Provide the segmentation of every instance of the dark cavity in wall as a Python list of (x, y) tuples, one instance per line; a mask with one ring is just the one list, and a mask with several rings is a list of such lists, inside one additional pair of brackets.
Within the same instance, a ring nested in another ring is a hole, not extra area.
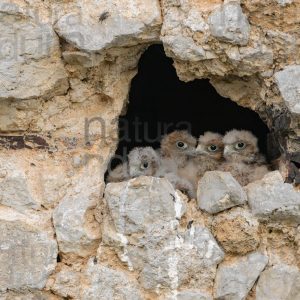
[(153, 45), (143, 54), (139, 62), (138, 73), (132, 81), (129, 98), (129, 102), (126, 115), (120, 117), (119, 122), (119, 143), (116, 155), (111, 164), (112, 168), (125, 158), (129, 151), (136, 146), (151, 146), (158, 149), (162, 135), (177, 129), (187, 129), (196, 137), (208, 130), (223, 134), (227, 131), (234, 128), (239, 129), (246, 129), (252, 131), (259, 139), (259, 147), (262, 152), (266, 154), (268, 128), (260, 118), (257, 113), (249, 109), (238, 106), (235, 102), (220, 96), (209, 82), (209, 80), (195, 80), (191, 82), (181, 82), (177, 76), (175, 69), (172, 65), (173, 61), (165, 55), (162, 45)]

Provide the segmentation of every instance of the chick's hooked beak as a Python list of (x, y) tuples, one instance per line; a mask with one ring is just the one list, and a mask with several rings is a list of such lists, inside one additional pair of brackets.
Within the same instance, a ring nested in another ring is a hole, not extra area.
[(199, 144), (195, 150), (195, 156), (200, 155), (202, 155), (207, 154), (207, 150), (206, 152), (203, 146), (203, 145), (200, 144), (200, 146)]
[(230, 154), (228, 153), (232, 152), (230, 151), (230, 147), (227, 145), (225, 145), (224, 149), (224, 153), (223, 151), (224, 155)]

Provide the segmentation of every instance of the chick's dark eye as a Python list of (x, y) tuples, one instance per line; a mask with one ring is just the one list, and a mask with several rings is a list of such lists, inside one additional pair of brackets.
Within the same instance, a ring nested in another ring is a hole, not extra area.
[(218, 150), (218, 147), (215, 145), (210, 145), (209, 148), (210, 151), (214, 151), (213, 152)]
[(176, 144), (178, 148), (183, 149), (187, 148), (187, 144), (181, 141), (178, 141)]
[(146, 161), (144, 164), (143, 162), (143, 168), (146, 169), (147, 169), (149, 165)]
[(235, 149), (241, 150), (239, 149), (244, 149), (246, 146), (246, 144), (242, 142), (238, 142), (235, 147), (237, 148)]

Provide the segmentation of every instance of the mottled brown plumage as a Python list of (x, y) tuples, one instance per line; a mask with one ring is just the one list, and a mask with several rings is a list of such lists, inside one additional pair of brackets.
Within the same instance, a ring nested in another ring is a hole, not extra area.
[(181, 167), (184, 166), (195, 149), (197, 142), (195, 138), (186, 131), (175, 131), (167, 135), (162, 139), (161, 143), (161, 147), (160, 154), (161, 152), (161, 157), (166, 159), (170, 159), (176, 163), (177, 167)]
[(203, 176), (206, 171), (216, 170), (222, 162), (223, 156), (223, 148), (222, 135), (216, 133), (210, 132), (206, 132), (199, 137), (198, 144), (194, 152), (194, 157), (188, 161), (184, 167), (179, 170), (180, 177), (184, 178), (192, 182), (194, 191), (196, 192), (199, 179)]
[(265, 158), (259, 151), (257, 138), (250, 132), (245, 130), (234, 130), (229, 131), (223, 138), (224, 146), (224, 154), (225, 162), (220, 166), (219, 170), (230, 172), (239, 182), (243, 186), (255, 180), (261, 179), (268, 171), (268, 169)]
[(161, 142), (161, 147), (160, 151), (161, 159), (161, 168), (159, 174), (159, 176), (167, 178), (172, 184), (175, 188), (185, 192), (190, 196), (188, 197), (194, 198), (196, 194), (193, 184), (188, 179), (183, 176), (179, 174), (181, 169), (185, 167), (193, 154), (197, 143), (196, 139), (186, 131), (174, 131), (163, 138)]
[(211, 171), (217, 169), (221, 163), (223, 159), (223, 154), (224, 146), (223, 141), (223, 136), (220, 134), (208, 131), (199, 137), (198, 144), (196, 150), (196, 156), (194, 160), (197, 165), (197, 173), (199, 177), (202, 177), (206, 171)]

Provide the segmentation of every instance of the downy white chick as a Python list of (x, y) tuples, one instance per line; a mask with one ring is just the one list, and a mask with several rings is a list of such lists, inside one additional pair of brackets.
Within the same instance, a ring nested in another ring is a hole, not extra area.
[(115, 169), (110, 172), (106, 182), (118, 182), (128, 180), (128, 179), (144, 175), (145, 176), (154, 176), (158, 171), (160, 167), (160, 160), (159, 156), (152, 147), (136, 147), (129, 152), (128, 157), (128, 162), (124, 162), (123, 164), (118, 165)]

